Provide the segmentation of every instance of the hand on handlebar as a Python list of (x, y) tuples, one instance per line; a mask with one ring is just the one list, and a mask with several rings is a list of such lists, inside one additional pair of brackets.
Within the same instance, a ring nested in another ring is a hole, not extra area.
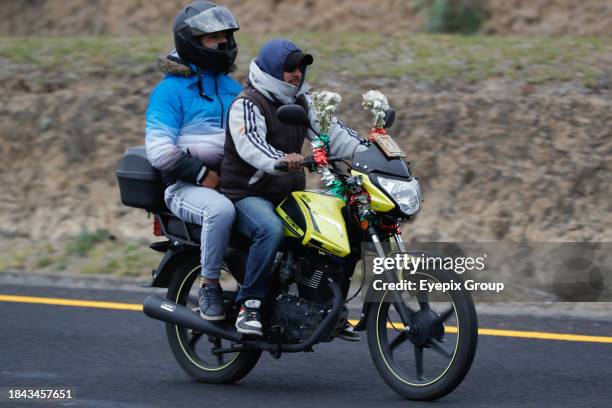
[[(304, 156), (297, 154), (291, 154), (292, 156), (294, 155), (298, 157), (302, 157), (301, 161), (298, 168), (303, 167), (307, 168), (311, 172), (315, 172), (318, 164), (317, 163), (312, 156)], [(283, 171), (289, 171), (288, 163), (284, 161), (286, 157), (290, 155), (286, 155), (279, 159), (275, 165), (275, 169)], [(330, 163), (334, 163), (338, 161), (343, 161), (339, 158), (331, 158), (327, 160)]]
[(305, 158), (303, 155), (295, 153), (291, 153), (289, 154), (285, 154), (279, 161), (286, 163), (286, 169), (289, 171), (296, 171), (300, 170), (302, 166), (302, 162), (303, 162)]

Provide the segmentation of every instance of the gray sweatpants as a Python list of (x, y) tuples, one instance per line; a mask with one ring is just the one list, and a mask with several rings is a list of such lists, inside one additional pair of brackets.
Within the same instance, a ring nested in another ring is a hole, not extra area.
[(235, 216), (234, 204), (224, 196), (215, 190), (179, 181), (165, 189), (165, 202), (169, 209), (178, 217), (187, 222), (202, 225), (201, 240), (201, 252), (202, 276), (211, 279), (219, 279), (221, 267)]

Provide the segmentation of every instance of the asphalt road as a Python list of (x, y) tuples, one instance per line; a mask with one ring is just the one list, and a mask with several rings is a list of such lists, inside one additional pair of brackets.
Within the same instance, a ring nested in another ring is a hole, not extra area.
[[(188, 378), (175, 362), (166, 341), (162, 323), (148, 318), (141, 312), (0, 301), (0, 389), (6, 393), (7, 388), (72, 388), (76, 398), (63, 403), (28, 402), (9, 403), (4, 395), (0, 406), (69, 406), (95, 408), (186, 407), (399, 407), (577, 407), (610, 407), (612, 399), (612, 344), (489, 336), (480, 336), (475, 362), (464, 383), (450, 395), (434, 403), (411, 402), (400, 398), (380, 379), (370, 359), (365, 338), (358, 343), (350, 343), (339, 340), (318, 346), (314, 353), (287, 354), (277, 361), (264, 353), (255, 369), (238, 384), (221, 386), (195, 383)], [(480, 327), (612, 336), (612, 323), (592, 320), (480, 316)], [(147, 293), (137, 292), (1, 285), (0, 295), (10, 295), (98, 300), (132, 303), (141, 303)]]

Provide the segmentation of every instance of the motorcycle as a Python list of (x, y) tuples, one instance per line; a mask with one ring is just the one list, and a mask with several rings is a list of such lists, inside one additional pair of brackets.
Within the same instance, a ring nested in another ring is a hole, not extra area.
[[(335, 340), (346, 325), (348, 317), (348, 294), (356, 267), (365, 248), (371, 248), (378, 257), (390, 256), (385, 245), (392, 242), (401, 254), (422, 254), (407, 249), (401, 238), (400, 224), (411, 219), (420, 211), (422, 202), (419, 184), (401, 153), (389, 151), (389, 144), (383, 141), (355, 154), (352, 163), (331, 157), (327, 160), (328, 168), (346, 196), (340, 197), (327, 191), (294, 191), (276, 207), (276, 213), (284, 221), (286, 237), (272, 267), (269, 302), (262, 311), (264, 337), (254, 337), (238, 333), (234, 325), (239, 310), (234, 301), (237, 291), (223, 290), (226, 320), (214, 322), (201, 319), (198, 313), (198, 284), (201, 266), (199, 240), (201, 226), (184, 222), (172, 214), (164, 205), (160, 173), (148, 163), (143, 146), (128, 149), (119, 164), (117, 172), (123, 204), (144, 209), (153, 214), (154, 234), (168, 239), (149, 246), (164, 255), (154, 272), (151, 287), (167, 288), (166, 296), (149, 295), (144, 302), (144, 314), (165, 323), (166, 335), (174, 357), (185, 372), (196, 381), (211, 383), (234, 383), (251, 372), (264, 350), (277, 359), (284, 353), (309, 352), (316, 345)], [(365, 297), (354, 331), (366, 331), (369, 351), (378, 373), (395, 392), (409, 399), (431, 401), (447, 395), (460, 384), (469, 370), (475, 354), (477, 342), (477, 319), (473, 302), (468, 291), (452, 291), (439, 294), (392, 290)], [(250, 239), (233, 231), (222, 268), (240, 283), (243, 278)], [(443, 283), (461, 279), (449, 270), (414, 271), (408, 276), (386, 276), (390, 279), (412, 279)], [(299, 105), (285, 105), (276, 112), (280, 121), (290, 125), (310, 127), (306, 112)], [(312, 171), (316, 170), (316, 162), (311, 157), (302, 164)], [(394, 111), (388, 110), (385, 127), (389, 129), (394, 119)]]

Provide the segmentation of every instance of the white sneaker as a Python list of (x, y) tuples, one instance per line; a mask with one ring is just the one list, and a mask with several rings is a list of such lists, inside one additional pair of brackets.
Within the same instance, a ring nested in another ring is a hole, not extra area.
[(248, 299), (243, 302), (235, 326), (239, 333), (248, 334), (252, 334), (260, 336), (263, 336), (263, 331), (260, 316), (261, 301), (254, 299)]

